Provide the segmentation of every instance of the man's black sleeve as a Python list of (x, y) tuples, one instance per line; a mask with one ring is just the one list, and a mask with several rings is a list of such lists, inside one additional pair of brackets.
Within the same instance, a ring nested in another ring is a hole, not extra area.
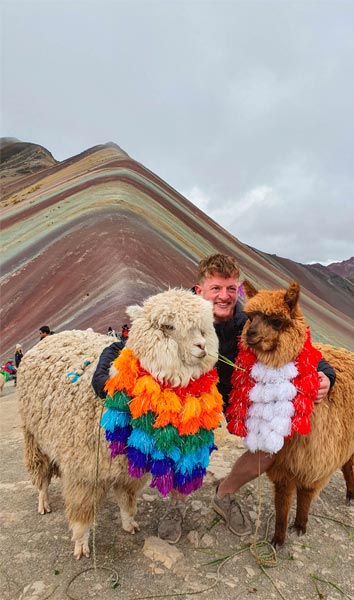
[(322, 372), (327, 376), (330, 381), (330, 389), (332, 388), (336, 380), (336, 375), (335, 371), (326, 360), (322, 358), (320, 360), (318, 364), (317, 371), (321, 371)]
[(124, 348), (125, 344), (124, 342), (118, 341), (105, 348), (100, 356), (99, 361), (92, 379), (92, 385), (95, 392), (100, 398), (104, 399), (107, 394), (104, 390), (104, 386), (106, 382), (109, 377), (109, 370), (112, 363), (117, 357), (122, 349)]

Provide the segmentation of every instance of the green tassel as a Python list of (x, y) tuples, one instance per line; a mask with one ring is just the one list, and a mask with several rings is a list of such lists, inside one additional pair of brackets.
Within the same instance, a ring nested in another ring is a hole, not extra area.
[(155, 413), (151, 411), (147, 413), (142, 415), (138, 418), (132, 419), (131, 424), (134, 429), (137, 428), (141, 429), (147, 433), (151, 435), (155, 435), (156, 429), (152, 427), (154, 422), (156, 418), (156, 417)]
[(157, 449), (162, 452), (167, 453), (171, 449), (175, 447), (180, 447), (181, 438), (180, 437), (177, 429), (170, 424), (163, 428), (156, 428), (154, 436), (155, 442)]
[(181, 450), (184, 455), (190, 454), (194, 452), (198, 449), (207, 445), (213, 445), (213, 434), (211, 431), (204, 429), (200, 429), (197, 434), (191, 435), (182, 436), (180, 445), (179, 446)]
[(131, 399), (129, 396), (122, 391), (117, 391), (119, 392), (115, 392), (113, 396), (107, 396), (105, 404), (106, 409), (107, 408), (113, 408), (119, 410), (126, 410), (128, 409), (128, 405)]

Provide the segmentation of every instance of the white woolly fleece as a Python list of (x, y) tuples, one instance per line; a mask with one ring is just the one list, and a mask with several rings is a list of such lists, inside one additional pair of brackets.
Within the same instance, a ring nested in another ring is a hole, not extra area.
[(246, 447), (252, 452), (260, 450), (273, 454), (279, 451), (284, 443), (284, 438), (291, 433), (291, 419), (294, 413), (293, 401), (296, 397), (297, 391), (291, 380), (299, 374), (295, 364), (291, 362), (277, 369), (268, 367), (258, 360), (251, 370), (251, 376), (256, 382), (250, 393), (251, 404), (248, 410), (246, 421), (247, 435), (244, 441)]

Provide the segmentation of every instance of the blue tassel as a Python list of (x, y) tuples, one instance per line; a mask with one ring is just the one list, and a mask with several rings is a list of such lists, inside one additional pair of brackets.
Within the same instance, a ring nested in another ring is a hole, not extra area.
[(116, 421), (117, 411), (114, 409), (109, 408), (106, 411), (103, 415), (101, 419), (101, 426), (105, 429), (109, 431), (114, 432)]
[(132, 428), (128, 426), (126, 427), (121, 428), (117, 428), (112, 432), (106, 429), (106, 440), (110, 442), (116, 441), (120, 441), (125, 442), (128, 438), (131, 433), (132, 429)]
[(133, 447), (142, 451), (146, 455), (150, 454), (153, 448), (152, 438), (144, 431), (140, 429), (136, 428), (132, 432), (128, 440), (128, 446)]
[(170, 470), (172, 466), (172, 461), (168, 459), (163, 459), (165, 460), (153, 460), (151, 463), (151, 473), (154, 477), (157, 476), (161, 476), (167, 474)]
[(166, 455), (170, 458), (176, 463), (181, 459), (182, 455), (182, 454), (181, 450), (177, 447), (174, 447), (172, 448), (166, 452)]
[(135, 448), (130, 447), (127, 451), (127, 456), (130, 463), (136, 467), (144, 469), (145, 468), (149, 469), (150, 465), (149, 457), (139, 450)]
[(116, 417), (115, 426), (118, 427), (125, 427), (129, 425), (131, 421), (131, 417), (129, 412), (125, 411), (120, 411), (116, 410)]
[(165, 454), (157, 449), (155, 445), (153, 443), (152, 448), (150, 454), (151, 454), (151, 458), (154, 460), (161, 460), (165, 459)]

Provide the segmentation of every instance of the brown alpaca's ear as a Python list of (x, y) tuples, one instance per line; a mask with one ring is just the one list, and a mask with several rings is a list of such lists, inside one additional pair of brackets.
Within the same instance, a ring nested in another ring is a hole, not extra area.
[(248, 299), (249, 299), (256, 295), (258, 292), (254, 286), (247, 280), (244, 280), (243, 284), (243, 288)]
[(295, 281), (293, 281), (290, 285), (285, 294), (284, 301), (288, 306), (290, 311), (291, 317), (293, 314), (293, 312), (298, 302), (300, 292), (300, 288), (299, 284)]

